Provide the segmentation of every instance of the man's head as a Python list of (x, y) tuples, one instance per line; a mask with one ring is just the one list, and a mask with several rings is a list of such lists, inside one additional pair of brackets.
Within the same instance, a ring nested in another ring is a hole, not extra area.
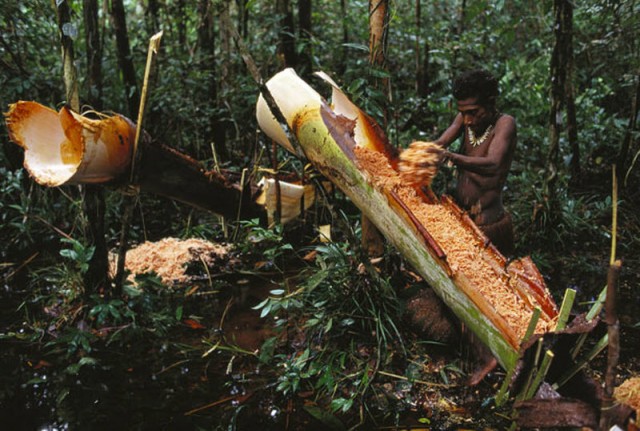
[(479, 69), (464, 72), (454, 80), (453, 89), (453, 95), (458, 100), (473, 98), (477, 98), (478, 103), (485, 106), (490, 106), (494, 105), (499, 94), (498, 81), (494, 76), (485, 70)]
[(454, 80), (453, 94), (457, 101), (458, 110), (462, 115), (465, 126), (470, 127), (474, 132), (479, 133), (483, 132), (490, 123), (495, 120), (496, 108), (496, 100), (499, 93), (497, 79), (487, 71), (483, 70), (471, 70), (460, 75)]

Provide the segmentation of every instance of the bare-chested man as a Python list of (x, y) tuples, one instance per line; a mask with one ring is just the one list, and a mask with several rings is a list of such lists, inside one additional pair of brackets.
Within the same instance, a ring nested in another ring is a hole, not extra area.
[(444, 157), (458, 167), (456, 198), (459, 205), (468, 212), (474, 221), (503, 255), (508, 256), (514, 252), (514, 242), (511, 216), (504, 208), (502, 200), (502, 191), (512, 162), (517, 139), (515, 118), (501, 113), (496, 109), (496, 101), (499, 93), (497, 79), (484, 70), (474, 70), (461, 74), (454, 82), (453, 94), (457, 101), (458, 113), (450, 126), (435, 142), (445, 149), (463, 134), (464, 142), (460, 153), (444, 151)]
[[(458, 168), (456, 199), (459, 205), (468, 212), (473, 220), (503, 255), (508, 256), (514, 252), (514, 237), (511, 216), (503, 207), (502, 192), (512, 162), (517, 140), (516, 125), (514, 117), (499, 112), (495, 106), (499, 92), (497, 79), (485, 70), (472, 70), (461, 75), (454, 81), (453, 94), (457, 101), (458, 113), (449, 128), (434, 142), (446, 149), (463, 134), (463, 145), (459, 154), (443, 150), (443, 156)], [(472, 334), (466, 333), (476, 353), (477, 367), (470, 377), (469, 382), (472, 386), (478, 383), (498, 364), (487, 348), (480, 343)]]

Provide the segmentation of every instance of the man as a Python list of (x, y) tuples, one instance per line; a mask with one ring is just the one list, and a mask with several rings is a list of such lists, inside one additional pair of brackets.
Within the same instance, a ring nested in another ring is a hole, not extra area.
[[(502, 192), (512, 162), (517, 141), (516, 123), (513, 117), (499, 112), (495, 106), (499, 92), (497, 79), (486, 70), (473, 70), (464, 73), (455, 79), (453, 87), (453, 94), (457, 101), (458, 113), (449, 127), (434, 143), (443, 148), (441, 156), (459, 168), (456, 189), (456, 199), (458, 204), (467, 211), (473, 220), (502, 254), (508, 257), (514, 252), (514, 239), (511, 215), (503, 207)], [(465, 333), (474, 351), (478, 365), (470, 377), (469, 385), (477, 385), (498, 363), (485, 346), (470, 333)], [(463, 141), (460, 152), (456, 153), (445, 150), (462, 135)]]
[(444, 150), (443, 157), (458, 167), (458, 175), (456, 191), (456, 200), (463, 209), (467, 210), (474, 221), (503, 255), (508, 256), (514, 252), (513, 226), (510, 214), (505, 210), (502, 200), (502, 191), (512, 162), (517, 139), (515, 118), (499, 112), (496, 108), (496, 101), (499, 94), (497, 79), (485, 70), (472, 70), (461, 75), (454, 81), (453, 94), (457, 101), (458, 113), (451, 124), (435, 143), (446, 149), (462, 135), (464, 136), (462, 148), (458, 154)]

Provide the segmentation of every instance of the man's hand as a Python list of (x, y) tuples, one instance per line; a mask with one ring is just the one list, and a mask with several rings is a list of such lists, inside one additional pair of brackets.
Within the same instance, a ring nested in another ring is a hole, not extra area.
[(443, 150), (442, 158), (440, 164), (444, 165), (449, 168), (452, 168), (455, 164), (455, 157), (458, 155), (455, 153), (453, 153), (447, 150)]
[(408, 148), (400, 154), (399, 170), (401, 178), (410, 183), (418, 185), (429, 185), (436, 174), (439, 165), (444, 157), (445, 151), (442, 147), (433, 142), (416, 141), (410, 144)]

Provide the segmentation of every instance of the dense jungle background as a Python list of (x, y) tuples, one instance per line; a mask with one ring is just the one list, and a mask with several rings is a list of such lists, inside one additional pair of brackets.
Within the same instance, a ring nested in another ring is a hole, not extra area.
[[(18, 100), (33, 100), (57, 110), (69, 101), (63, 65), (76, 69), (81, 109), (120, 113), (136, 120), (150, 36), (164, 31), (151, 84), (143, 128), (156, 139), (199, 161), (206, 170), (223, 169), (254, 185), (263, 177), (304, 178), (324, 192), (304, 216), (294, 222), (269, 228), (263, 220), (230, 219), (150, 194), (136, 194), (118, 185), (42, 187), (34, 182), (22, 166), (23, 150), (9, 140), (6, 128), (0, 128), (0, 275), (0, 422), (2, 429), (387, 429), (417, 427), (436, 429), (507, 429), (511, 422), (512, 405), (495, 406), (494, 397), (505, 376), (499, 368), (474, 389), (465, 386), (469, 354), (464, 345), (423, 338), (406, 322), (405, 301), (421, 283), (391, 246), (373, 269), (361, 245), (361, 213), (337, 190), (321, 189), (321, 180), (311, 167), (274, 145), (257, 127), (254, 110), (261, 82), (287, 66), (315, 86), (314, 70), (328, 73), (358, 106), (377, 120), (397, 148), (439, 136), (457, 112), (450, 93), (453, 76), (466, 69), (484, 67), (500, 78), (499, 109), (518, 119), (518, 146), (504, 197), (516, 224), (517, 255), (531, 255), (559, 304), (567, 287), (577, 291), (573, 314), (587, 311), (606, 283), (612, 247), (612, 179), (618, 178), (617, 257), (623, 261), (618, 284), (621, 350), (618, 380), (638, 375), (640, 242), (640, 133), (638, 129), (640, 78), (640, 3), (634, 0), (534, 1), (474, 0), (438, 1), (388, 0), (376, 52), (370, 50), (370, 9), (378, 1), (260, 0), (23, 0), (0, 0), (0, 99), (4, 112)], [(196, 261), (189, 266), (187, 282), (168, 283), (154, 274), (140, 275), (117, 290), (99, 272), (107, 252), (165, 238), (203, 239), (226, 247), (214, 262)], [(450, 192), (454, 174), (445, 169), (432, 186), (437, 194)], [(606, 365), (606, 352), (590, 362), (588, 371), (599, 382)], [(96, 226), (88, 200), (104, 203), (103, 226)], [(318, 230), (330, 224), (332, 243), (318, 242)]]

